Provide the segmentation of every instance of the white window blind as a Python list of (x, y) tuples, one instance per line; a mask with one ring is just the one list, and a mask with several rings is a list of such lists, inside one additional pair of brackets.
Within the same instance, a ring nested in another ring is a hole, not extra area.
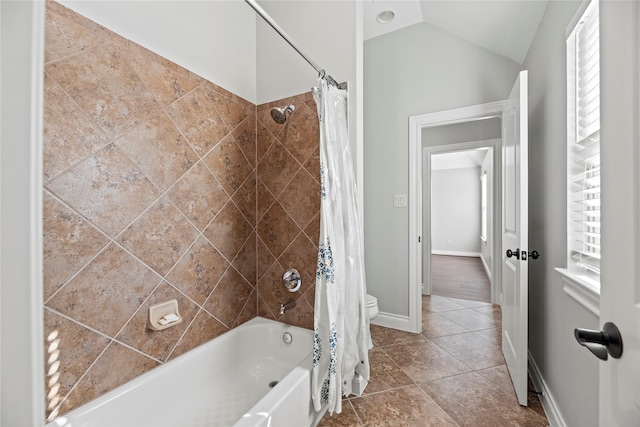
[(598, 2), (593, 0), (567, 40), (568, 53), (569, 113), (568, 134), (569, 138), (568, 145), (568, 199), (568, 244), (570, 264), (599, 274), (600, 264), (600, 126), (599, 26)]

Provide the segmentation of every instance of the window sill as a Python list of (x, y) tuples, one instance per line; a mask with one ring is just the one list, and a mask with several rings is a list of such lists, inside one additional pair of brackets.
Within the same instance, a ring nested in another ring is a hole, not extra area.
[(581, 272), (574, 271), (563, 268), (556, 268), (555, 270), (561, 274), (563, 282), (563, 291), (566, 293), (594, 314), (599, 317), (600, 313), (599, 309), (600, 291), (599, 285), (593, 280), (589, 278)]

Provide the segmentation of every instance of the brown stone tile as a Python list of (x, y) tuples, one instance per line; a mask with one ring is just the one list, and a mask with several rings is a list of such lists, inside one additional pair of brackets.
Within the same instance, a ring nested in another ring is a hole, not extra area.
[(282, 192), (278, 197), (278, 200), (282, 206), (296, 222), (300, 228), (306, 227), (309, 223), (320, 210), (320, 185), (310, 175), (305, 169), (301, 169), (293, 178), (286, 188)]
[(260, 179), (271, 192), (274, 196), (278, 197), (290, 181), (301, 166), (289, 152), (279, 143), (274, 143), (261, 160), (258, 165), (257, 172)]
[[(312, 330), (314, 329), (314, 311), (312, 306), (303, 298), (298, 298), (296, 301), (296, 306), (286, 311), (284, 315), (280, 316), (277, 320), (284, 323)], [(290, 293), (289, 296), (281, 302), (286, 302), (291, 295)]]
[(257, 286), (257, 264), (256, 260), (257, 255), (256, 248), (256, 234), (252, 233), (238, 253), (232, 264), (237, 271), (253, 286)]
[(284, 269), (295, 268), (300, 273), (301, 279), (301, 287), (299, 293), (304, 294), (311, 287), (315, 284), (318, 253), (317, 249), (313, 243), (302, 233), (297, 236), (293, 242), (282, 254), (278, 260), (280, 264)]
[(192, 168), (169, 190), (167, 194), (169, 198), (184, 215), (202, 232), (229, 199), (229, 197), (220, 184), (206, 167), (203, 162), (199, 162)]
[(73, 102), (49, 76), (45, 74), (44, 83), (44, 110), (43, 133), (43, 180), (47, 181), (87, 157), (105, 147), (110, 142), (107, 134), (97, 125)]
[(138, 126), (115, 142), (137, 165), (149, 180), (162, 192), (172, 185), (199, 160), (197, 155), (164, 112)]
[(320, 156), (319, 147), (317, 147), (304, 163), (304, 167), (310, 174), (316, 182), (320, 183)]
[[(109, 343), (108, 339), (45, 308), (44, 318), (45, 380), (45, 390), (48, 397), (47, 402), (48, 412), (54, 408), (59, 400), (66, 396)], [(56, 364), (59, 364), (59, 368), (55, 369)]]
[[(258, 282), (258, 292), (262, 301), (266, 306), (270, 314), (276, 318), (280, 318), (279, 311), (280, 304), (285, 302), (292, 298), (296, 299), (299, 295), (293, 295), (288, 292), (282, 283), (282, 276), (285, 270), (280, 264), (276, 262), (269, 269)], [(259, 304), (259, 313), (261, 313), (260, 308)]]
[(493, 305), (487, 305), (479, 307), (474, 307), (473, 310), (481, 313), (487, 316), (491, 317), (498, 322), (501, 322), (502, 314), (501, 306), (492, 304)]
[(319, 123), (317, 113), (304, 104), (298, 104), (296, 109), (287, 120), (282, 131), (276, 136), (283, 145), (301, 164), (306, 162), (315, 149), (319, 146)]
[(236, 320), (244, 307), (254, 289), (234, 268), (229, 268), (217, 285), (204, 305), (203, 308), (213, 315), (224, 324), (230, 328), (236, 323)]
[(438, 296), (434, 295), (422, 295), (422, 303), (423, 311), (439, 312), (464, 309), (465, 307), (457, 303), (452, 301), (452, 299)]
[(215, 106), (206, 89), (199, 87), (184, 96), (168, 107), (166, 111), (173, 120), (195, 150), (201, 157), (205, 155), (220, 141), (228, 134), (229, 130), (216, 110)]
[(506, 365), (503, 364), (489, 368), (475, 371), (480, 375), (490, 381), (496, 386), (501, 388), (506, 393), (515, 396), (515, 392), (508, 369)]
[(449, 335), (459, 334), (468, 332), (465, 328), (443, 317), (437, 313), (424, 310), (422, 313), (422, 334), (428, 338), (432, 338)]
[(157, 197), (158, 191), (148, 179), (144, 176), (137, 166), (124, 155), (119, 148), (112, 144), (47, 184), (48, 189), (66, 202), (95, 225), (112, 237), (119, 233)]
[(255, 173), (251, 173), (233, 196), (233, 200), (236, 205), (241, 211), (252, 227), (256, 227), (256, 178)]
[(158, 273), (163, 276), (172, 268), (198, 236), (198, 232), (187, 220), (166, 198), (162, 197), (155, 203), (120, 235), (117, 240), (120, 243)]
[(232, 135), (228, 135), (210, 151), (204, 159), (207, 165), (216, 178), (223, 186), (229, 195), (235, 193), (252, 171), (252, 167), (242, 152)]
[(240, 148), (253, 168), (257, 163), (257, 150), (256, 152), (257, 143), (256, 116), (253, 111), (249, 116), (242, 121), (232, 132), (233, 135)]
[(276, 200), (272, 193), (268, 189), (261, 180), (262, 179), (257, 179), (257, 221), (260, 221), (264, 215), (271, 207)]
[(258, 235), (269, 249), (274, 256), (279, 257), (286, 248), (289, 247), (299, 233), (300, 229), (277, 201), (264, 216), (258, 224)]
[[(164, 282), (158, 286), (123, 329), (116, 338), (120, 342), (127, 344), (148, 355), (160, 361), (165, 361), (184, 332), (199, 310), (198, 306), (167, 283)], [(161, 331), (156, 331), (149, 328), (149, 308), (154, 305), (168, 301), (173, 299), (177, 300), (179, 313), (184, 321)]]
[(464, 363), (468, 366), (475, 370), (483, 369), (504, 364), (504, 360), (501, 349), (499, 346), (493, 344), (473, 333), (461, 334), (441, 337), (432, 339), (433, 342)]
[(276, 260), (265, 245), (259, 237), (257, 240), (257, 276), (258, 280), (265, 274)]
[(244, 307), (240, 313), (233, 327), (236, 327), (252, 319), (257, 316), (257, 291), (254, 289), (248, 299)]
[(320, 227), (320, 214), (318, 213), (307, 226), (304, 230), (304, 232), (311, 241), (317, 246), (319, 241)]
[(239, 209), (232, 202), (228, 202), (222, 209), (208, 227), (204, 231), (205, 237), (229, 260), (233, 260), (239, 251), (243, 246), (253, 230), (251, 226), (244, 217)]
[(72, 54), (88, 50), (107, 43), (107, 41), (94, 32), (58, 13), (61, 5), (50, 7), (56, 2), (47, 2), (47, 7), (45, 21), (45, 63), (65, 57)]
[(444, 317), (460, 325), (470, 331), (477, 331), (485, 329), (501, 328), (501, 323), (488, 316), (480, 313), (472, 309), (464, 309), (462, 310), (458, 310), (448, 311), (439, 313)]
[(182, 258), (178, 262), (173, 269), (167, 276), (167, 280), (174, 286), (199, 304), (203, 304), (228, 268), (229, 264), (209, 242), (203, 237), (199, 237)]
[(92, 400), (135, 378), (157, 366), (157, 362), (113, 341), (80, 381), (77, 386), (62, 403), (62, 413), (66, 412)]
[(364, 395), (367, 395), (400, 387), (413, 384), (413, 382), (381, 348), (374, 348), (369, 351), (370, 375), (370, 380), (364, 391)]
[(271, 134), (264, 124), (260, 120), (256, 120), (256, 156), (258, 161), (262, 160), (267, 151), (276, 140), (275, 136)]
[(148, 268), (114, 244), (111, 244), (56, 294), (46, 305), (51, 308), (110, 336), (114, 336), (122, 327), (160, 281), (159, 277)]
[(414, 342), (383, 347), (384, 350), (413, 381), (417, 383), (445, 377), (471, 371), (469, 367), (458, 360), (450, 354), (429, 340), (421, 342)]
[(113, 45), (106, 46), (47, 65), (46, 70), (83, 110), (112, 138), (122, 135), (126, 132), (159, 112), (161, 108), (139, 77), (123, 57), (123, 49)]
[[(277, 320), (276, 319), (270, 308), (269, 309), (268, 305), (260, 295), (259, 293), (258, 296), (258, 316), (269, 319), (273, 320)], [(278, 314), (277, 310), (276, 309), (276, 314)]]
[(339, 414), (335, 413), (331, 414), (327, 412), (320, 421), (316, 427), (365, 427), (359, 419), (349, 400), (342, 400), (342, 412)]
[(307, 291), (303, 293), (303, 298), (308, 302), (311, 307), (315, 307), (315, 294), (316, 292), (315, 281), (309, 286)]
[(220, 91), (218, 86), (215, 91), (209, 91), (208, 95), (214, 103), (216, 109), (229, 130), (233, 130), (234, 129), (253, 112), (253, 108), (247, 108), (252, 104), (248, 104), (245, 102), (239, 102), (237, 97), (232, 96), (230, 97)]
[(501, 346), (502, 342), (502, 332), (501, 328), (493, 328), (495, 329), (490, 329), (475, 331), (475, 334), (483, 338), (496, 345)]
[(493, 383), (480, 375), (474, 372), (428, 382), (421, 385), (425, 390), (461, 427), (470, 426), (479, 427), (510, 426), (547, 426), (547, 421), (530, 409), (519, 405), (516, 398), (503, 391), (500, 387), (496, 387)]
[(447, 426), (456, 427), (456, 423), (436, 402), (417, 386), (411, 384), (410, 386), (349, 400), (364, 425), (371, 426), (397, 426), (401, 427), (436, 426)]
[(229, 330), (229, 329), (204, 310), (200, 310), (186, 332), (183, 336), (174, 350), (168, 359), (173, 359), (221, 335)]
[(372, 338), (376, 345), (381, 346), (385, 346), (403, 343), (420, 342), (424, 342), (427, 340), (422, 335), (410, 332), (402, 331), (390, 328), (388, 328), (376, 325), (371, 325), (370, 327)]
[(45, 302), (56, 291), (74, 274), (79, 270), (108, 243), (109, 239), (73, 211), (44, 191), (43, 200), (43, 295)]
[(164, 108), (196, 87), (197, 83), (188, 78), (186, 72), (176, 65), (136, 44), (131, 41), (129, 49), (124, 55), (128, 62), (155, 98)]

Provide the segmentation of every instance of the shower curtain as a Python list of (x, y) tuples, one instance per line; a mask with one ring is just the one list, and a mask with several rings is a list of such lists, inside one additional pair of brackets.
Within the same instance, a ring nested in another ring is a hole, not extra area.
[(312, 399), (317, 412), (323, 404), (328, 404), (328, 413), (341, 413), (342, 395), (351, 395), (354, 376), (357, 372), (364, 380), (369, 381), (369, 321), (367, 313), (362, 234), (357, 208), (355, 179), (349, 145), (347, 126), (347, 92), (329, 84), (321, 77), (318, 87), (313, 90), (320, 122), (320, 153), (321, 209), (319, 248), (316, 275), (316, 290), (314, 320), (314, 352), (312, 378)]

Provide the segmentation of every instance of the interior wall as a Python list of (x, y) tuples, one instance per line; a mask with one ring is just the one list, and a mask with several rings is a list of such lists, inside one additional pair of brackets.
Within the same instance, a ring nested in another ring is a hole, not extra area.
[[(364, 57), (364, 91), (365, 95), (364, 128), (365, 149), (364, 153), (365, 247), (366, 270), (368, 291), (377, 297), (381, 312), (404, 316), (409, 315), (408, 262), (408, 228), (409, 210), (393, 207), (393, 194), (408, 194), (408, 120), (410, 116), (502, 100), (506, 99), (521, 66), (515, 62), (474, 45), (427, 24), (423, 23), (365, 41)], [(408, 199), (408, 207), (414, 202)]]
[(563, 282), (554, 268), (566, 266), (566, 161), (567, 157), (566, 136), (566, 29), (580, 2), (551, 1), (548, 6), (524, 65), (529, 72), (529, 248), (542, 254), (538, 260), (529, 262), (529, 351), (550, 391), (548, 398), (554, 401), (565, 425), (598, 426), (598, 360), (576, 343), (572, 333), (575, 327), (598, 329), (598, 318), (563, 291)]
[(480, 223), (481, 215), (480, 178), (480, 167), (455, 169), (437, 170), (431, 172), (431, 231), (432, 253), (437, 254), (460, 256), (476, 256), (480, 254), (480, 236), (481, 232)]
[[(256, 72), (256, 21), (255, 12), (242, 1), (109, 1), (105, 0), (91, 1), (62, 0), (61, 3), (95, 22), (185, 68), (257, 105)], [(224, 67), (218, 66), (222, 57), (225, 63)]]

